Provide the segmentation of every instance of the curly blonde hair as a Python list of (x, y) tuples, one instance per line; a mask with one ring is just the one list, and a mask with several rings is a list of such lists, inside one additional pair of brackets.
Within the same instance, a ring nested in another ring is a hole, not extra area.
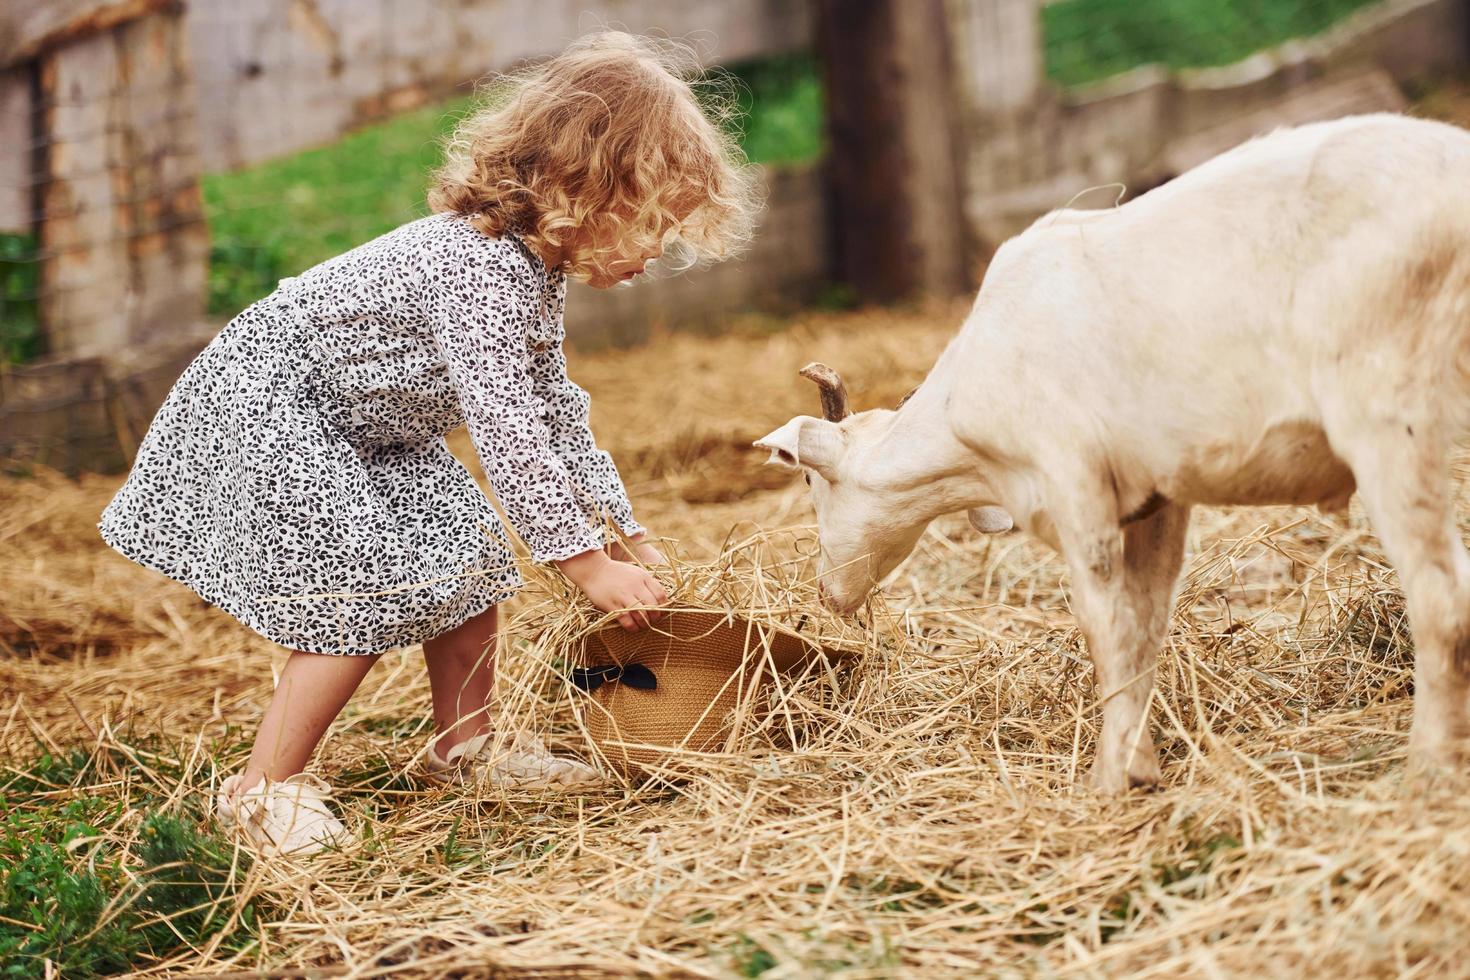
[[(489, 86), (486, 103), (463, 120), (446, 142), (444, 161), (427, 196), (432, 210), (472, 215), (481, 231), (495, 237), (512, 232), (541, 257), (556, 256), (569, 276), (586, 279), (606, 269), (617, 254), (677, 242), (690, 264), (729, 257), (749, 240), (753, 217), (760, 207), (753, 170), (722, 122), (734, 101), (720, 93), (685, 45), (607, 30), (584, 37), (557, 56)], [(701, 86), (704, 106), (693, 87)]]

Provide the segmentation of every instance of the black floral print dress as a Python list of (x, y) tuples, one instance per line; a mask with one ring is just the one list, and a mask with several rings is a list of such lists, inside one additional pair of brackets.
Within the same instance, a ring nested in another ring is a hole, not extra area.
[(566, 283), (513, 236), (491, 239), (458, 215), (437, 214), (413, 222), (290, 279), (232, 320), (183, 373), (155, 417), (124, 485), (102, 514), (99, 528), (105, 541), (127, 557), (178, 580), (261, 634), (286, 647), (316, 653), (371, 654), (432, 639), (515, 593), (522, 584), (502, 521), (471, 475), (449, 451), (444, 436), (466, 423), (502, 510), (537, 562), (563, 558), (603, 545), (609, 520), (629, 535), (641, 532), (611, 458), (597, 447), (587, 424), (589, 396), (566, 377), (562, 317)]

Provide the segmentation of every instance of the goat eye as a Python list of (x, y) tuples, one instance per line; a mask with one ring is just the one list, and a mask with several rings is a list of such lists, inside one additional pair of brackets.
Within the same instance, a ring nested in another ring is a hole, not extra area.
[(806, 483), (809, 487), (811, 484), (811, 477), (809, 473), (804, 473), (803, 475)]

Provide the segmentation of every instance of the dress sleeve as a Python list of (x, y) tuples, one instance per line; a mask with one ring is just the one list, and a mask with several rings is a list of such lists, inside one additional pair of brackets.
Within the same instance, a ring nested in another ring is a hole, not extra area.
[(493, 248), (459, 252), (434, 265), (430, 273), (430, 326), (460, 396), (468, 430), (501, 507), (538, 562), (557, 560), (602, 547), (602, 534), (588, 522), (575, 479), (553, 448), (545, 404), (534, 389), (529, 369), (527, 326), (540, 313), (540, 274), (514, 249)]
[(613, 460), (607, 452), (598, 448), (588, 422), (590, 402), (589, 394), (567, 377), (567, 363), (558, 330), (557, 337), (542, 350), (532, 355), (531, 368), (534, 389), (546, 408), (545, 418), (553, 449), (602, 512), (592, 516), (599, 523), (608, 517), (629, 537), (644, 533), (644, 528), (635, 521), (629, 499)]

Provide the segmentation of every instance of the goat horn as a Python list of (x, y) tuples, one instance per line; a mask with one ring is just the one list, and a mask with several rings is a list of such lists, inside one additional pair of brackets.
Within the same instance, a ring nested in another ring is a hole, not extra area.
[(847, 394), (845, 386), (839, 374), (829, 366), (818, 362), (813, 362), (801, 369), (800, 375), (816, 383), (820, 390), (824, 416), (828, 421), (839, 422), (850, 414), (847, 405)]

